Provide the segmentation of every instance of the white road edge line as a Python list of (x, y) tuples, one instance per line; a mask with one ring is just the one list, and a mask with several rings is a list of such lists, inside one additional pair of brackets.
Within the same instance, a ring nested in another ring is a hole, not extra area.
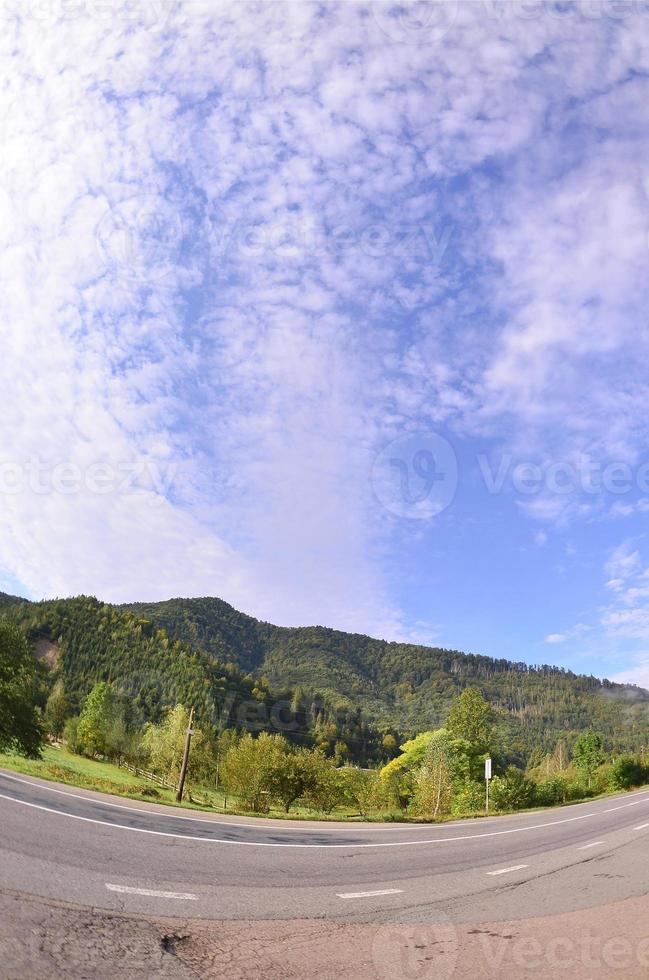
[(377, 896), (383, 896), (403, 893), (403, 890), (399, 889), (386, 889), (382, 890), (378, 890), (361, 892), (345, 893), (336, 894), (338, 898), (345, 899), (352, 899), (367, 898)]
[(645, 823), (633, 829), (637, 831), (643, 830), (649, 828), (649, 823)]
[(105, 887), (110, 891), (152, 897), (180, 900), (198, 900), (199, 896), (192, 893), (179, 893), (175, 892), (134, 887), (110, 883), (106, 883)]
[[(80, 800), (92, 804), (143, 814), (158, 816), (163, 815), (165, 819), (178, 820), (229, 828), (234, 827), (239, 828), (254, 829), (258, 824), (218, 820), (213, 813), (204, 818), (186, 813), (175, 814), (167, 812), (157, 813), (155, 810), (115, 803), (111, 801), (82, 795), (59, 789), (46, 783), (23, 778), (0, 770), (0, 778), (11, 780), (37, 789)], [(411, 832), (427, 830), (427, 824), (394, 826), (368, 827), (361, 824), (349, 823), (349, 827), (326, 827), (327, 833), (349, 833), (350, 828), (357, 832), (369, 832), (376, 833), (393, 831), (400, 832), (407, 830)], [(547, 827), (555, 823), (565, 823), (590, 817), (649, 802), (649, 796), (643, 796), (633, 802), (601, 810), (597, 810), (574, 817), (545, 824), (530, 826), (534, 830)], [(313, 828), (286, 826), (287, 821), (282, 821), (281, 827), (278, 821), (264, 818), (264, 829), (279, 830), (293, 833), (297, 829), (304, 833), (313, 832)], [(475, 819), (451, 822), (448, 828), (475, 825)], [(564, 810), (570, 810), (589, 805), (588, 803), (567, 805)], [(516, 828), (512, 831), (498, 831), (497, 834), (515, 832), (529, 828)], [(625, 796), (611, 797), (611, 802), (622, 800)], [(640, 790), (625, 795), (637, 795), (648, 791)], [(277, 845), (268, 846), (317, 846), (315, 845)], [(488, 820), (505, 819), (501, 817), (484, 818)], [(4, 797), (15, 802), (23, 802), (10, 797)], [(406, 841), (407, 845), (418, 841)], [(453, 840), (465, 838), (448, 838)], [(383, 844), (368, 846), (384, 846)], [(428, 840), (420, 843), (430, 843)], [(346, 847), (352, 845), (337, 845)], [(403, 842), (396, 842), (397, 846)], [(62, 812), (53, 810), (50, 812)]]
[(322, 844), (239, 841), (220, 838), (171, 833), (129, 826), (79, 815), (22, 800), (0, 793), (0, 798), (13, 803), (67, 818), (115, 829), (174, 839), (196, 841), (203, 843), (258, 847), (329, 850), (398, 847), (430, 845), (494, 837), (539, 830), (590, 818), (597, 815), (627, 808), (642, 803), (649, 803), (649, 797), (631, 803), (601, 811), (591, 812), (570, 818), (517, 828), (478, 834), (409, 841), (343, 844)]
[(526, 864), (519, 865), (510, 867), (487, 872), (487, 874), (491, 876), (495, 876), (524, 869), (529, 866)]
[(576, 849), (581, 850), (588, 849), (597, 846), (603, 845), (605, 843), (602, 841), (596, 841), (583, 845), (580, 846)]

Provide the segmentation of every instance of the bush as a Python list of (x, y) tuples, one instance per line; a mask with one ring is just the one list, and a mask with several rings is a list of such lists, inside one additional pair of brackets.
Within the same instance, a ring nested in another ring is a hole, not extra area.
[(503, 776), (497, 776), (493, 778), (491, 786), (491, 796), (495, 809), (502, 811), (522, 809), (534, 805), (536, 786), (532, 781), (526, 777), (523, 771), (518, 769), (514, 766), (509, 766)]
[(625, 755), (618, 758), (611, 767), (608, 776), (608, 784), (611, 789), (618, 790), (627, 790), (633, 787), (638, 787), (644, 785), (649, 778), (649, 771), (637, 758), (631, 755)]
[(535, 797), (537, 803), (541, 806), (554, 806), (565, 802), (568, 798), (569, 787), (566, 779), (561, 776), (556, 776), (539, 783), (536, 787)]
[(571, 802), (581, 800), (595, 795), (595, 790), (591, 787), (589, 788), (586, 782), (580, 779), (577, 779), (569, 782), (568, 781), (566, 801)]
[(454, 797), (451, 811), (453, 815), (460, 815), (468, 813), (475, 813), (484, 812), (485, 806), (485, 788), (483, 784), (475, 783), (466, 783), (456, 790)]

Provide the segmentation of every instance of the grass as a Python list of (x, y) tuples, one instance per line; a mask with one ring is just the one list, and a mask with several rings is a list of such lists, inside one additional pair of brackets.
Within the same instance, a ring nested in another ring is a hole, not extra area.
[[(167, 803), (173, 802), (172, 792), (139, 777), (111, 763), (88, 759), (71, 753), (61, 746), (49, 745), (44, 747), (41, 759), (33, 760), (9, 753), (0, 753), (0, 766), (21, 773), (63, 783), (80, 788), (143, 800), (155, 799)], [(152, 796), (152, 788), (159, 793), (158, 797)]]

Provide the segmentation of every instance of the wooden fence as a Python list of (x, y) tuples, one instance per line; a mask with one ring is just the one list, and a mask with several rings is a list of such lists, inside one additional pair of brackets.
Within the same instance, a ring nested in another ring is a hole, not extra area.
[[(177, 784), (171, 782), (164, 777), (149, 771), (134, 766), (122, 760), (119, 765), (135, 775), (149, 780), (155, 782), (162, 787), (172, 790), (175, 794), (177, 790)], [(202, 798), (198, 796), (188, 786), (188, 797), (190, 802), (194, 802), (200, 805), (213, 806), (213, 802), (206, 798)]]

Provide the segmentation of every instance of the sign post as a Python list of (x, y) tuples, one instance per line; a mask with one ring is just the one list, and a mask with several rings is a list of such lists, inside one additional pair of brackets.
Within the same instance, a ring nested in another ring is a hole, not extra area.
[(490, 757), (485, 760), (485, 771), (486, 793), (486, 813), (490, 812), (489, 811), (489, 791), (490, 781), (492, 777), (492, 761)]

